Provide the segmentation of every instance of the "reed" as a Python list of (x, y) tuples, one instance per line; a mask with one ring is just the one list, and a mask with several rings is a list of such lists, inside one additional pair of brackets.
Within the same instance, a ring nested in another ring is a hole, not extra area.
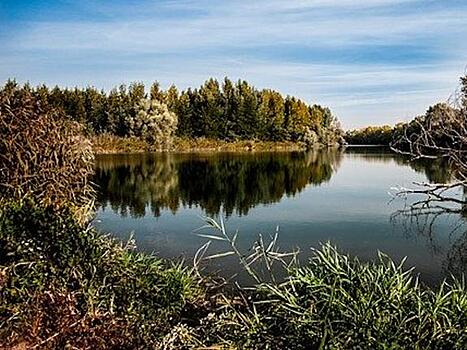
[[(464, 349), (467, 344), (467, 289), (464, 280), (445, 281), (436, 289), (430, 289), (420, 284), (412, 272), (381, 253), (376, 261), (364, 262), (341, 253), (330, 244), (324, 244), (306, 264), (300, 264), (295, 253), (282, 253), (278, 247), (278, 235), (259, 238), (249, 253), (241, 252), (237, 245), (239, 234), (229, 234), (224, 224), (209, 220), (209, 224), (217, 232), (202, 235), (210, 240), (224, 241), (229, 248), (225, 252), (210, 255), (208, 242), (197, 254), (194, 267), (162, 260), (152, 255), (134, 252), (134, 241), (123, 244), (78, 223), (69, 212), (38, 206), (29, 201), (9, 203), (0, 213), (0, 347), (22, 346), (28, 348), (141, 348), (171, 349), (208, 347), (212, 349), (230, 348), (243, 349), (346, 349), (351, 348)], [(202, 263), (226, 256), (238, 256), (241, 264), (254, 280), (253, 285), (244, 287), (232, 285), (226, 288), (220, 279), (203, 274)], [(278, 267), (287, 273), (284, 278), (275, 276)], [(259, 268), (267, 269), (265, 275)]]
[(27, 86), (19, 87), (15, 82), (8, 82), (0, 91), (0, 201), (7, 199), (20, 199), (26, 197), (34, 198), (36, 202), (57, 207), (70, 207), (83, 222), (92, 210), (93, 190), (89, 177), (93, 170), (93, 155), (90, 142), (82, 135), (82, 128), (78, 123), (70, 121), (60, 110), (50, 108), (37, 93), (33, 93)]
[[(412, 269), (404, 269), (404, 261), (397, 264), (381, 252), (375, 261), (365, 262), (341, 253), (328, 242), (315, 252), (306, 264), (301, 265), (296, 258), (296, 253), (281, 253), (277, 246), (277, 233), (267, 241), (261, 236), (247, 255), (236, 248), (237, 234), (229, 234), (223, 223), (209, 219), (207, 224), (215, 230), (215, 234), (203, 235), (209, 239), (225, 241), (228, 247), (228, 251), (205, 257), (209, 259), (231, 255), (238, 256), (241, 265), (256, 283), (252, 288), (239, 288), (238, 293), (242, 298), (227, 300), (225, 311), (212, 326), (218, 334), (223, 334), (226, 342), (242, 348), (299, 349), (321, 348), (340, 349), (366, 348), (379, 349), (395, 348), (414, 349), (464, 349), (467, 345), (467, 287), (464, 279), (445, 281), (436, 289), (431, 289), (420, 284)], [(271, 275), (274, 262), (286, 272), (286, 278), (260, 278), (259, 265)], [(199, 266), (208, 249), (203, 248), (198, 255), (197, 263)]]

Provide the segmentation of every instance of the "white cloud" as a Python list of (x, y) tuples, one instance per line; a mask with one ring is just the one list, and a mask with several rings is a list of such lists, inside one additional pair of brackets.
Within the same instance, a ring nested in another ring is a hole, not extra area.
[(154, 50), (184, 51), (191, 49), (243, 47), (252, 47), (282, 43), (308, 45), (319, 47), (386, 44), (384, 45), (411, 42), (418, 39), (429, 39), (432, 35), (442, 36), (445, 31), (445, 46), (451, 43), (449, 33), (462, 31), (466, 35), (465, 20), (466, 12), (449, 10), (427, 13), (422, 16), (418, 13), (371, 15), (362, 14), (357, 16), (340, 17), (338, 12), (333, 16), (322, 18), (295, 13), (289, 14), (276, 11), (267, 16), (256, 12), (239, 12), (237, 8), (235, 12), (214, 12), (208, 16), (191, 18), (147, 19), (138, 20), (130, 19), (102, 22), (62, 22), (58, 21), (30, 23), (30, 29), (11, 38), (10, 45), (26, 49), (70, 50), (104, 50), (150, 52)]

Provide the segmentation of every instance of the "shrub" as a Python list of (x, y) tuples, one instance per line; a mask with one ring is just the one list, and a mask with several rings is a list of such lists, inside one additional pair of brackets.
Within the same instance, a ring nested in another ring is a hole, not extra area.
[(8, 82), (0, 91), (0, 201), (11, 198), (18, 199), (25, 197), (32, 197), (39, 203), (56, 207), (69, 206), (82, 220), (88, 214), (91, 204), (93, 190), (89, 180), (93, 167), (93, 156), (90, 142), (81, 135), (81, 126), (75, 122), (71, 122), (60, 110), (49, 108), (46, 102), (30, 90), (28, 86), (20, 87), (14, 82)]
[(153, 152), (159, 149), (154, 145), (149, 144), (149, 143), (142, 139), (137, 137), (118, 137), (111, 134), (101, 134), (92, 138), (93, 150), (95, 154), (108, 154), (131, 153), (140, 153)]
[(138, 111), (135, 117), (128, 118), (127, 122), (130, 135), (143, 138), (150, 143), (156, 143), (167, 147), (171, 144), (177, 127), (177, 117), (174, 113), (169, 111), (167, 105), (156, 100), (145, 99), (141, 99), (138, 106)]

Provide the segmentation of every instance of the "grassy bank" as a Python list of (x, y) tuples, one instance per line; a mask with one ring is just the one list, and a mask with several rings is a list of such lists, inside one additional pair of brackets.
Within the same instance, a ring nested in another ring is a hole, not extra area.
[(76, 348), (161, 348), (164, 344), (175, 347), (179, 337), (188, 344), (190, 338), (184, 339), (182, 329), (178, 335), (176, 325), (194, 322), (203, 316), (196, 313), (203, 312), (203, 288), (190, 269), (179, 264), (162, 260), (154, 256), (134, 252), (131, 243), (123, 244), (78, 223), (67, 209), (59, 212), (50, 207), (43, 208), (28, 201), (6, 204), (0, 212), (0, 348), (7, 348), (20, 345), (24, 348), (38, 347), (63, 349), (70, 345)]
[(156, 144), (151, 144), (139, 138), (133, 137), (117, 137), (110, 135), (103, 135), (92, 138), (93, 150), (95, 154), (139, 153), (163, 151), (186, 152), (193, 152), (200, 151), (204, 152), (227, 151), (231, 152), (254, 151), (299, 151), (305, 149), (305, 145), (301, 143), (286, 141), (275, 142), (269, 141), (242, 140), (234, 141), (230, 141), (202, 138), (191, 139), (183, 138), (175, 138), (170, 147), (161, 147)]
[[(271, 349), (364, 348), (463, 349), (467, 344), (467, 289), (464, 283), (452, 281), (432, 290), (421, 286), (410, 272), (383, 256), (374, 263), (363, 263), (340, 253), (330, 245), (325, 245), (304, 265), (293, 264), (286, 267), (288, 278), (276, 283), (259, 280), (253, 288), (226, 289), (194, 268), (134, 251), (133, 243), (122, 244), (77, 222), (69, 211), (38, 206), (30, 201), (6, 203), (0, 213), (0, 348), (13, 347), (55, 349), (71, 347), (90, 349), (102, 348), (125, 349), (143, 348), (170, 349), (207, 347), (249, 349), (267, 348)], [(274, 251), (267, 248), (259, 252), (271, 259)]]

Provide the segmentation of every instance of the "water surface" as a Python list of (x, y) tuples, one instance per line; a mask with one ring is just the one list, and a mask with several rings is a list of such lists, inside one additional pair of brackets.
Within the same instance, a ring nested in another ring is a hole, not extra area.
[[(273, 234), (279, 226), (279, 245), (284, 250), (300, 248), (300, 259), (305, 261), (311, 247), (319, 247), (321, 242), (330, 241), (343, 250), (364, 260), (373, 259), (380, 250), (398, 261), (407, 255), (407, 267), (414, 266), (422, 280), (430, 284), (436, 283), (451, 273), (463, 272), (466, 267), (467, 239), (463, 229), (463, 219), (456, 215), (443, 215), (419, 218), (398, 214), (408, 204), (402, 199), (391, 200), (391, 188), (398, 186), (413, 187), (413, 182), (443, 182), (450, 178), (446, 167), (434, 162), (411, 163), (402, 157), (382, 148), (349, 148), (345, 151), (327, 150), (303, 152), (153, 154), (125, 155), (105, 155), (97, 157), (95, 182), (99, 185), (99, 208), (95, 224), (100, 229), (111, 232), (121, 239), (128, 239), (132, 232), (139, 249), (167, 257), (183, 257), (190, 259), (206, 240), (196, 234), (195, 230), (203, 225), (203, 217), (207, 216), (224, 219), (229, 232), (239, 231), (239, 245), (246, 252), (259, 234)], [(213, 262), (208, 268), (219, 270), (226, 277), (238, 272), (239, 267), (234, 258), (228, 257)], [(210, 253), (223, 251), (228, 247), (222, 242), (213, 242)]]

